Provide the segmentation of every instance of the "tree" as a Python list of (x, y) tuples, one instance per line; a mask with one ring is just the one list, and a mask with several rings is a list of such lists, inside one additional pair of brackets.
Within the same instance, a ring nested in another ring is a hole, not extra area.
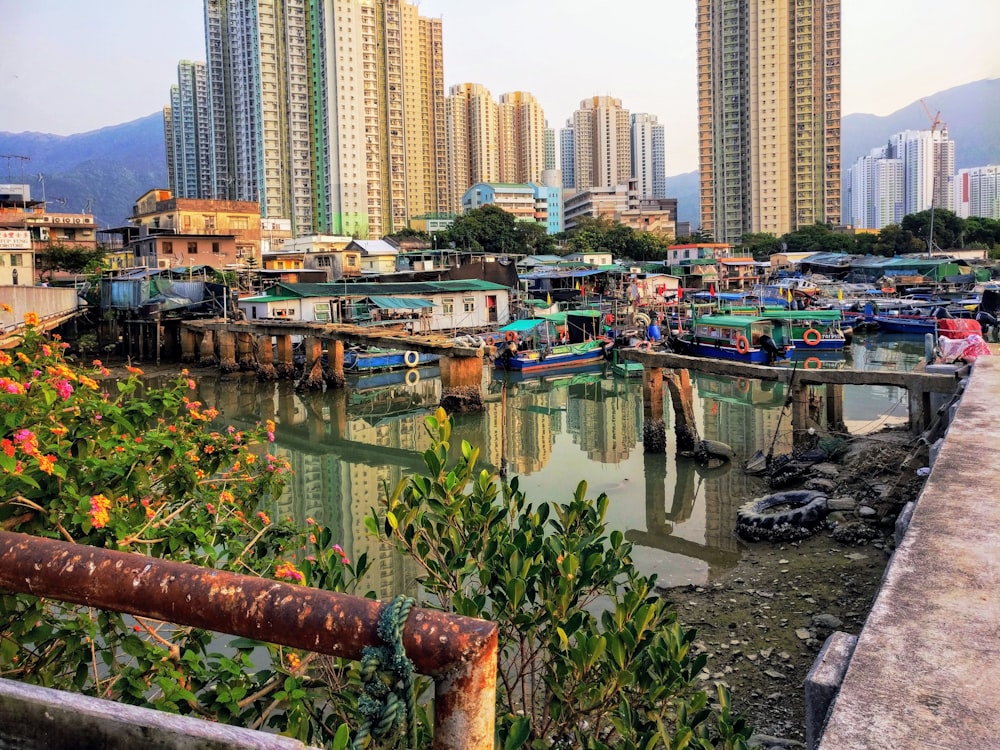
[(773, 234), (767, 233), (747, 233), (742, 236), (740, 244), (747, 251), (752, 255), (755, 260), (761, 261), (766, 260), (772, 255), (781, 251), (781, 240)]
[(55, 271), (61, 271), (72, 274), (82, 274), (104, 260), (104, 249), (91, 249), (78, 245), (68, 247), (62, 244), (55, 244), (48, 247), (38, 255), (36, 260), (40, 281), (44, 280), (45, 274), (47, 274), (50, 281)]
[[(953, 212), (946, 209), (936, 208), (934, 212), (933, 225), (933, 240), (936, 247), (942, 249), (955, 248), (959, 246), (959, 241), (964, 229), (965, 220), (958, 216)], [(922, 240), (924, 251), (928, 249), (927, 241), (930, 234), (931, 224), (931, 210), (927, 210), (904, 216), (901, 225), (903, 230), (909, 231), (914, 236)]]
[(666, 259), (668, 243), (659, 235), (649, 232), (634, 232), (625, 251), (625, 256), (637, 260), (661, 261)]
[(533, 221), (519, 221), (515, 223), (516, 247), (518, 251), (528, 254), (548, 254), (554, 252), (556, 245), (554, 237), (548, 233), (545, 227)]
[(875, 253), (881, 256), (890, 257), (926, 250), (926, 244), (922, 244), (919, 239), (915, 238), (912, 232), (905, 230), (898, 224), (890, 224), (881, 229), (874, 247)]
[(983, 217), (970, 217), (965, 220), (963, 232), (960, 238), (961, 247), (974, 247), (993, 248), (1000, 243), (1000, 220)]
[(494, 205), (490, 204), (469, 211), (456, 218), (446, 233), (441, 233), (444, 242), (454, 242), (456, 248), (474, 250), (482, 250), (495, 253), (511, 253), (519, 251), (518, 233), (513, 215)]

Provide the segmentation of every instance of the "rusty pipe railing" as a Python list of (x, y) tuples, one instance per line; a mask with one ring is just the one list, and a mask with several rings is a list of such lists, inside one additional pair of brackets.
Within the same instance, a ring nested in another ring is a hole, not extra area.
[[(375, 630), (383, 604), (374, 600), (117, 551), (0, 531), (0, 589), (64, 601), (211, 630), (349, 659), (360, 659), (363, 647), (381, 645)], [(403, 644), (417, 671), (435, 679), (434, 748), (440, 750), (475, 750), (494, 746), (497, 655), (497, 627), (495, 623), (413, 607), (403, 631)]]

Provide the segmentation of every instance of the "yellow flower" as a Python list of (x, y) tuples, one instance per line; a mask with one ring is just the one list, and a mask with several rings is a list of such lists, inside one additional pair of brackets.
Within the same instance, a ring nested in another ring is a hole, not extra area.
[(95, 528), (104, 528), (110, 519), (109, 511), (111, 504), (110, 500), (102, 494), (98, 494), (91, 497), (90, 503), (91, 507), (90, 513), (92, 526)]
[(31, 327), (35, 327), (39, 325), (39, 317), (37, 313), (33, 312), (28, 312), (24, 314), (24, 321), (26, 325)]

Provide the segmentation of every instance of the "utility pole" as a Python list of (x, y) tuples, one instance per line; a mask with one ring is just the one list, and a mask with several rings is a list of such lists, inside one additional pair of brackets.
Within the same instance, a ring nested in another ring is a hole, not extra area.
[(930, 211), (928, 246), (928, 257), (932, 256), (934, 244), (933, 234), (935, 201), (938, 194), (938, 165), (941, 158), (941, 146), (934, 143), (934, 134), (938, 127), (942, 124), (939, 110), (933, 116), (930, 109), (922, 97), (920, 101), (931, 123), (932, 169), (932, 191)]

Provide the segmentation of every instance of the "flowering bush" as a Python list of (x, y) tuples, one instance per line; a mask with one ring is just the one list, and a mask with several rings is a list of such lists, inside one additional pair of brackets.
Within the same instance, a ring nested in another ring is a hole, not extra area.
[[(328, 529), (312, 524), (297, 529), (290, 520), (272, 519), (271, 510), (289, 470), (285, 461), (273, 454), (275, 424), (269, 421), (249, 431), (213, 427), (216, 411), (191, 398), (196, 384), (184, 373), (166, 388), (144, 387), (140, 368), (128, 367), (128, 377), (114, 382), (100, 360), (83, 367), (65, 360), (66, 343), (41, 335), (36, 315), (28, 314), (24, 339), (17, 348), (0, 352), (0, 525), (6, 530), (143, 554), (334, 590), (349, 590), (368, 565), (362, 558), (353, 568)], [(326, 683), (309, 677), (320, 664), (341, 691), (350, 677), (346, 664), (238, 638), (226, 644), (204, 631), (20, 595), (0, 595), (0, 676), (247, 726), (269, 726), (307, 741), (333, 737), (325, 722), (350, 717), (344, 701)], [(270, 652), (270, 665), (259, 654)]]

